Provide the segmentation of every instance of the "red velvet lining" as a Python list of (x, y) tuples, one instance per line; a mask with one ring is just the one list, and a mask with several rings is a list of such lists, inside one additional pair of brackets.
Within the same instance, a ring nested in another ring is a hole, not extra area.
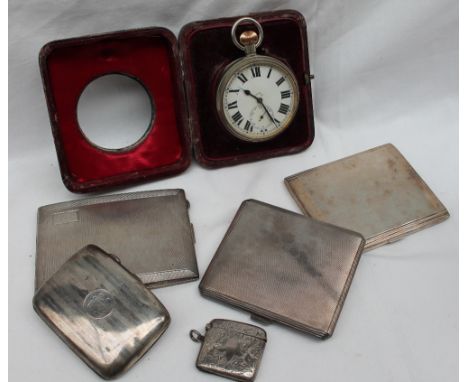
[[(155, 28), (150, 30), (120, 32), (94, 37), (86, 37), (50, 43), (44, 47), (41, 56), (45, 87), (48, 94), (49, 107), (63, 176), (65, 183), (72, 191), (83, 191), (103, 186), (124, 184), (127, 180), (183, 171), (189, 164), (190, 159), (184, 123), (180, 120), (185, 118), (183, 108), (179, 104), (180, 98), (178, 62), (173, 58), (177, 55), (175, 38), (165, 30)], [(80, 95), (89, 82), (98, 77), (110, 73), (121, 73), (139, 80), (147, 90), (154, 103), (156, 116), (153, 120), (149, 133), (143, 141), (128, 151), (105, 151), (90, 144), (80, 130), (77, 119), (77, 105)]]
[[(246, 142), (233, 137), (223, 126), (219, 120), (215, 105), (216, 88), (223, 70), (228, 64), (245, 55), (232, 42), (230, 34), (232, 25), (237, 18), (210, 20), (193, 23), (184, 27), (179, 38), (186, 73), (189, 109), (192, 119), (192, 135), (197, 160), (206, 166), (217, 167), (273, 157), (303, 150), (311, 144), (314, 136), (314, 126), (311, 91), (309, 82), (305, 80), (309, 73), (306, 26), (302, 15), (294, 11), (277, 11), (253, 15), (262, 25), (264, 32), (264, 41), (256, 53), (272, 56), (281, 60), (293, 70), (299, 83), (301, 97), (298, 111), (291, 125), (281, 134), (272, 140), (259, 143)], [(239, 33), (247, 28), (241, 26)]]

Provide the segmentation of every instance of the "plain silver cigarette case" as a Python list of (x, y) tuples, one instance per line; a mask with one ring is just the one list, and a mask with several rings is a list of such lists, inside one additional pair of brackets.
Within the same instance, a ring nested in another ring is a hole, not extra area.
[(87, 246), (73, 256), (37, 291), (33, 299), (33, 307), (39, 315), (62, 340), (99, 375), (107, 379), (115, 377), (129, 368), (153, 345), (164, 332), (170, 323), (170, 317), (166, 309), (135, 275), (129, 272), (112, 257), (95, 246)]
[(304, 213), (313, 218), (361, 233), (366, 238), (365, 251), (398, 240), (407, 235), (438, 223), (450, 217), (448, 211), (399, 151), (390, 143), (287, 177), (285, 181), (287, 188)]

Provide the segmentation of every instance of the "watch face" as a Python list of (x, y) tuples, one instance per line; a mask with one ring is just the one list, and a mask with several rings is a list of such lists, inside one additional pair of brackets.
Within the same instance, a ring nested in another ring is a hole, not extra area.
[(297, 110), (299, 98), (298, 84), (293, 74), (289, 68), (278, 60), (267, 56), (255, 56), (240, 59), (227, 68), (219, 84), (217, 94), (217, 109), (224, 126), (234, 135), (243, 140), (256, 142), (271, 139), (286, 129), (291, 122)]

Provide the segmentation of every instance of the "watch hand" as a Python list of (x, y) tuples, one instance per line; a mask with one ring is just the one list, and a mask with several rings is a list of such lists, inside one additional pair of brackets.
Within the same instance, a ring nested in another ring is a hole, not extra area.
[(264, 108), (267, 114), (275, 126), (278, 127), (278, 126), (275, 120), (266, 107), (262, 102), (262, 105)]
[(254, 98), (258, 103), (262, 104), (262, 99), (258, 97), (257, 97), (251, 93), (248, 89), (243, 89), (243, 91), (245, 94), (250, 96)]
[(270, 113), (264, 104), (262, 98), (258, 97), (254, 95), (247, 89), (243, 89), (244, 93), (254, 98), (258, 103), (262, 105), (268, 116), (275, 126), (278, 127), (278, 126), (275, 120)]

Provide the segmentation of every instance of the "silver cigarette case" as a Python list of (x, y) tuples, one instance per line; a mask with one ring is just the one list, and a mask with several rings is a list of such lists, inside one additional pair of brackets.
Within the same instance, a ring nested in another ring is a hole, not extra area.
[(357, 266), (364, 244), (364, 238), (358, 233), (327, 224), (287, 210), (254, 200), (248, 200), (243, 202), (213, 258), (199, 286), (200, 290), (203, 295), (217, 299), (248, 311), (261, 318), (278, 322), (323, 338), (332, 335)]
[(196, 363), (197, 369), (238, 381), (253, 381), (257, 373), (267, 340), (266, 332), (262, 329), (256, 326), (235, 321), (220, 319), (216, 319), (207, 324), (204, 335), (195, 330), (190, 331), (190, 337), (196, 342), (202, 343)]
[(175, 189), (129, 193), (82, 199), (39, 207), (37, 219), (37, 240), (35, 289), (37, 289), (69, 259), (76, 251), (89, 244), (93, 244), (119, 257), (123, 265), (142, 280), (149, 287), (159, 287), (198, 279), (198, 270), (195, 254), (193, 230), (188, 213), (188, 203), (183, 190)]
[(138, 278), (121, 266), (114, 258), (95, 246), (87, 246), (73, 256), (47, 281), (39, 288), (33, 299), (33, 305), (36, 312), (61, 339), (87, 364), (98, 374), (105, 379), (113, 378), (130, 368), (158, 339), (169, 325), (170, 317), (166, 309)]
[(365, 251), (400, 239), (406, 235), (441, 222), (449, 217), (448, 211), (399, 151), (392, 144), (386, 144), (285, 178), (286, 186), (299, 206), (306, 215), (326, 222), (362, 233), (366, 240)]

